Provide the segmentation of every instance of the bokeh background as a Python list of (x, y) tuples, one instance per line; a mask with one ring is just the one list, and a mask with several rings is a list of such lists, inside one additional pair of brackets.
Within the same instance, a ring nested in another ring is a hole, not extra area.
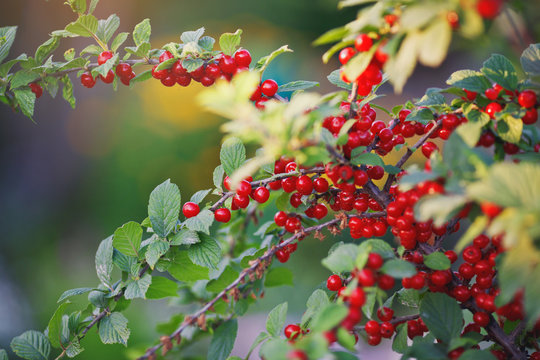
[[(51, 99), (47, 93), (37, 101), (35, 123), (4, 106), (0, 107), (0, 273), (0, 348), (8, 348), (10, 339), (27, 329), (44, 329), (56, 306), (56, 300), (65, 289), (96, 285), (94, 254), (100, 241), (125, 222), (133, 219), (141, 221), (146, 215), (148, 195), (155, 186), (168, 178), (180, 186), (184, 200), (198, 189), (211, 188), (211, 174), (219, 159), (221, 119), (203, 112), (196, 104), (195, 97), (203, 87), (198, 84), (185, 88), (166, 88), (157, 81), (148, 81), (130, 90), (122, 85), (117, 92), (100, 82), (92, 89), (85, 89), (76, 81), (77, 108), (73, 111), (62, 98)], [(244, 30), (242, 45), (250, 50), (254, 60), (287, 43), (296, 52), (283, 55), (271, 65), (266, 74), (281, 83), (299, 79), (320, 81), (320, 91), (332, 91), (325, 76), (338, 66), (337, 62), (325, 65), (319, 60), (325, 48), (313, 48), (310, 43), (326, 30), (344, 24), (355, 17), (355, 9), (337, 10), (337, 0), (275, 0), (271, 1), (221, 0), (101, 0), (95, 13), (101, 19), (115, 12), (121, 19), (120, 31), (129, 31), (143, 18), (151, 18), (152, 44), (156, 47), (171, 41), (178, 41), (180, 32), (205, 26), (209, 35), (216, 37), (223, 32), (234, 32), (238, 27)], [(245, 355), (253, 339), (264, 326), (265, 312), (279, 302), (289, 301), (290, 321), (299, 320), (311, 290), (329, 275), (319, 262), (333, 242), (330, 238), (322, 243), (312, 239), (304, 242), (287, 266), (297, 270), (294, 289), (285, 287), (269, 289), (261, 302), (251, 309), (248, 316), (240, 321), (240, 330), (234, 354)], [(453, 71), (463, 68), (478, 68), (489, 52), (500, 52), (516, 60), (522, 50), (505, 18), (500, 18), (484, 37), (473, 42), (454, 42), (448, 58), (439, 69), (418, 68), (402, 96), (395, 96), (386, 84), (382, 90), (389, 95), (378, 102), (390, 107), (411, 98), (421, 96), (427, 87), (441, 86)], [(24, 52), (33, 54), (36, 47), (47, 39), (50, 32), (62, 28), (73, 19), (73, 14), (62, 0), (19, 0), (0, 2), (0, 26), (19, 25), (19, 30), (9, 58)], [(156, 339), (155, 325), (179, 310), (163, 301), (135, 301), (127, 312), (132, 332), (128, 350), (119, 345), (100, 345), (95, 330), (82, 342), (86, 350), (79, 359), (132, 359), (134, 349), (140, 349)], [(528, 27), (528, 41), (539, 40), (538, 1), (535, 8), (519, 26)], [(58, 50), (58, 58), (68, 48), (82, 49), (90, 40), (66, 39)], [(189, 350), (195, 354), (205, 354), (204, 344)], [(386, 359), (398, 357), (386, 353)]]

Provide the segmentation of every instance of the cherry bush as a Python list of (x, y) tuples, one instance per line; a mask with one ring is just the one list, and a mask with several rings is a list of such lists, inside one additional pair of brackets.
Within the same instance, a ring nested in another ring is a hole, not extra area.
[[(323, 95), (305, 90), (318, 86), (316, 82), (299, 80), (280, 85), (272, 79), (262, 80), (265, 70), (276, 56), (291, 51), (286, 45), (255, 62), (240, 44), (242, 31), (220, 35), (218, 44), (201, 29), (181, 33), (180, 43), (169, 43), (156, 50), (150, 43), (151, 25), (147, 18), (129, 32), (115, 34), (121, 24), (116, 14), (100, 21), (92, 14), (99, 1), (67, 0), (77, 18), (39, 47), (33, 57), (25, 54), (4, 62), (15, 37), (16, 27), (0, 27), (0, 100), (30, 118), (45, 89), (54, 98), (62, 87), (62, 96), (75, 108), (71, 75), (75, 73), (84, 87), (91, 88), (100, 83), (131, 86), (143, 81), (159, 81), (165, 86), (187, 86), (194, 81), (208, 87), (199, 97), (202, 107), (227, 119), (222, 129), (226, 134), (219, 156), (222, 163), (213, 172), (213, 188), (198, 191), (183, 205), (179, 187), (167, 180), (150, 193), (147, 219), (125, 223), (99, 244), (95, 259), (98, 284), (69, 290), (62, 294), (45, 331), (28, 330), (11, 341), (12, 352), (25, 360), (74, 357), (82, 352), (86, 334), (96, 328), (102, 342), (128, 344), (130, 332), (124, 312), (133, 299), (160, 299), (188, 293), (191, 304), (204, 304), (194, 313), (176, 315), (159, 329), (171, 329), (138, 355), (138, 359), (181, 358), (182, 349), (206, 334), (212, 335), (207, 357), (211, 359), (240, 359), (229, 357), (237, 336), (237, 321), (268, 287), (292, 284), (293, 272), (277, 265), (287, 262), (301, 244), (313, 238), (328, 241), (338, 234), (343, 235), (321, 262), (332, 274), (309, 296), (300, 324), (286, 324), (287, 303), (277, 305), (268, 315), (265, 332), (260, 333), (246, 358), (260, 345), (259, 356), (265, 359), (354, 359), (360, 336), (371, 347), (391, 338), (392, 348), (406, 359), (540, 359), (538, 337), (540, 330), (540, 248), (540, 134), (537, 127), (540, 68), (540, 44), (529, 45), (521, 56), (521, 70), (503, 55), (492, 54), (479, 70), (461, 70), (450, 75), (446, 88), (429, 88), (422, 98), (387, 109), (375, 103), (380, 85), (389, 80), (399, 93), (417, 63), (437, 67), (444, 59), (453, 36), (473, 39), (488, 30), (493, 20), (513, 4), (502, 0), (424, 1), (342, 0), (340, 7), (359, 6), (358, 17), (342, 27), (326, 32), (314, 44), (333, 44), (322, 58), (326, 63), (336, 54), (342, 66), (327, 77), (339, 90)], [(65, 37), (85, 37), (96, 42), (79, 51), (68, 49), (60, 62), (51, 56)], [(85, 307), (75, 309), (69, 298), (85, 294), (89, 299)], [(418, 149), (425, 158), (423, 166), (406, 164)], [(274, 220), (259, 224), (258, 219), (271, 212)], [(388, 163), (387, 154), (398, 154), (396, 163)], [(244, 143), (257, 149), (249, 158)], [(249, 222), (258, 224), (255, 233), (248, 233)], [(119, 48), (131, 36), (134, 46)], [(8, 359), (6, 350), (0, 350), (0, 360)]]

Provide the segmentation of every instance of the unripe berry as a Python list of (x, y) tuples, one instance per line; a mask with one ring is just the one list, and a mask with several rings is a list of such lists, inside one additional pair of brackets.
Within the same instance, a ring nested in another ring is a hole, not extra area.
[(182, 211), (184, 215), (186, 218), (190, 218), (195, 216), (199, 214), (200, 210), (199, 205), (193, 202), (186, 202), (183, 206)]

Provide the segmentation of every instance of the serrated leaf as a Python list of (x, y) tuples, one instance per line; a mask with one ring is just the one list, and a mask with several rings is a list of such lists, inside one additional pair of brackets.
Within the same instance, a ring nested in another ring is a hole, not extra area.
[(457, 337), (460, 335), (463, 324), (463, 316), (460, 308), (456, 301), (445, 294), (441, 293), (427, 293), (422, 300), (420, 307), (420, 315), (422, 319), (434, 336), (439, 339), (448, 344), (452, 339)]
[(127, 343), (130, 333), (130, 331), (127, 326), (128, 322), (124, 315), (118, 312), (114, 312), (112, 313), (102, 318), (102, 319), (99, 323), (99, 335), (101, 340), (104, 344), (108, 344), (119, 343), (127, 347)]
[(147, 18), (142, 21), (135, 26), (133, 33), (133, 39), (137, 47), (144, 43), (145, 43), (149, 42), (151, 31), (150, 19)]
[[(536, 75), (540, 74), (540, 44), (531, 44), (522, 54), (520, 60), (522, 66), (524, 71), (532, 75)], [(0, 59), (1, 62), (1, 56)]]
[(159, 299), (167, 297), (172, 297), (177, 296), (178, 287), (178, 283), (174, 281), (164, 277), (158, 276), (153, 276), (151, 284), (146, 293), (146, 299)]
[(415, 266), (409, 262), (404, 260), (398, 259), (392, 259), (387, 261), (386, 261), (380, 270), (383, 273), (391, 276), (395, 278), (399, 278), (410, 277), (417, 273)]
[(76, 34), (80, 36), (87, 37), (91, 37), (97, 32), (98, 26), (98, 21), (96, 17), (92, 15), (81, 15), (76, 21), (69, 24), (65, 27), (65, 30), (73, 34)]
[(505, 57), (501, 55), (497, 54), (493, 54), (489, 59), (485, 61), (481, 70), (484, 75), (492, 81), (500, 85), (504, 88), (512, 91), (516, 90), (518, 82), (517, 71), (509, 60)]
[(172, 245), (189, 245), (198, 243), (200, 240), (199, 236), (196, 231), (195, 231), (188, 229), (182, 229), (176, 234), (171, 238), (171, 242), (169, 243)]
[(146, 293), (152, 282), (152, 276), (149, 274), (144, 274), (141, 278), (137, 280), (133, 280), (129, 281), (127, 285), (123, 296), (127, 299), (142, 298), (146, 298)]
[(219, 245), (216, 240), (209, 236), (201, 234), (201, 242), (191, 245), (188, 250), (188, 255), (191, 260), (194, 263), (201, 266), (213, 269), (215, 269), (217, 265), (221, 259), (221, 249)]
[(241, 40), (242, 30), (238, 29), (235, 33), (225, 33), (220, 36), (219, 41), (220, 48), (224, 54), (229, 55), (233, 55), (237, 48), (240, 44)]
[(48, 324), (48, 338), (50, 342), (53, 347), (58, 348), (63, 347), (62, 340), (62, 318), (66, 310), (66, 307), (70, 305), (70, 301), (68, 301), (61, 304), (56, 310), (52, 316)]
[(143, 229), (138, 223), (132, 221), (125, 224), (121, 227), (116, 230), (113, 236), (113, 245), (116, 249), (124, 254), (129, 256), (133, 256), (137, 257), (140, 246), (141, 245)]
[(225, 322), (218, 327), (215, 331), (212, 339), (209, 346), (207, 357), (209, 359), (223, 360), (227, 359), (233, 348), (236, 339), (238, 327), (237, 320), (233, 319)]
[(24, 359), (31, 360), (47, 360), (50, 354), (51, 346), (46, 336), (40, 332), (31, 330), (13, 338), (10, 345), (13, 352), (18, 356)]
[(453, 73), (450, 77), (446, 82), (450, 85), (479, 93), (483, 93), (492, 86), (490, 82), (481, 72), (470, 70), (461, 70)]
[(270, 335), (274, 337), (278, 337), (282, 330), (285, 323), (288, 307), (288, 302), (283, 303), (278, 305), (272, 309), (268, 315), (266, 322), (266, 329)]
[(246, 159), (246, 150), (241, 140), (235, 137), (229, 137), (224, 142), (221, 148), (220, 157), (221, 163), (225, 172), (228, 176), (232, 176), (235, 170), (239, 168), (243, 164)]
[(214, 215), (211, 210), (205, 209), (198, 214), (194, 217), (189, 218), (185, 220), (185, 225), (189, 230), (201, 232), (206, 234), (210, 234), (210, 227), (214, 220)]
[(8, 55), (11, 47), (16, 36), (17, 26), (9, 26), (5, 27), (0, 27), (0, 64)]
[(57, 302), (58, 303), (59, 303), (70, 297), (80, 295), (97, 289), (88, 287), (84, 287), (82, 288), (78, 288), (67, 290), (60, 296)]
[(286, 285), (293, 286), (293, 274), (291, 270), (287, 268), (280, 267), (278, 268), (272, 268), (266, 275), (265, 281), (264, 283), (265, 287), (272, 287)]
[(108, 287), (112, 286), (111, 285), (111, 274), (113, 267), (113, 236), (109, 236), (109, 237), (101, 242), (99, 246), (95, 256), (95, 260), (96, 272), (99, 279), (102, 283)]
[(451, 265), (450, 261), (446, 255), (440, 252), (434, 252), (430, 254), (425, 256), (424, 257), (424, 265), (431, 269), (436, 270), (445, 270), (449, 269)]
[(170, 246), (169, 242), (162, 240), (158, 240), (148, 245), (145, 255), (146, 260), (148, 264), (153, 269), (158, 260), (169, 250)]
[(258, 71), (262, 74), (273, 60), (278, 56), (286, 52), (293, 52), (293, 50), (289, 49), (287, 44), (272, 52), (271, 54), (261, 58), (254, 66), (254, 70)]
[(148, 212), (154, 232), (165, 239), (174, 228), (178, 219), (181, 205), (181, 196), (177, 185), (170, 182), (170, 179), (168, 179), (153, 190), (150, 196), (148, 208)]

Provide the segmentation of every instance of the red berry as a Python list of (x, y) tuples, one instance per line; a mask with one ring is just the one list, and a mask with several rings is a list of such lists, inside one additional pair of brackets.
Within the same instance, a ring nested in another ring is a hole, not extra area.
[(159, 62), (161, 63), (168, 60), (173, 58), (173, 54), (168, 51), (164, 51), (159, 57)]
[(284, 334), (288, 339), (292, 340), (296, 339), (301, 333), (301, 327), (295, 324), (290, 324), (286, 326), (284, 330)]
[(477, 5), (477, 11), (483, 18), (488, 19), (492, 19), (496, 17), (500, 12), (503, 5), (503, 0), (478, 0)]
[(529, 90), (525, 90), (520, 93), (518, 97), (518, 102), (522, 107), (527, 108), (532, 108), (536, 103), (537, 99), (536, 95), (533, 91)]
[(30, 83), (29, 86), (32, 92), (35, 94), (36, 98), (40, 98), (42, 95), (43, 91), (42, 86), (36, 83)]
[(384, 322), (388, 322), (389, 321), (393, 318), (394, 312), (393, 310), (387, 307), (382, 307), (384, 308), (379, 308), (377, 311), (377, 315), (380, 320)]
[(299, 219), (295, 217), (291, 217), (286, 220), (285, 227), (286, 231), (291, 232), (289, 233), (294, 233), (299, 230), (300, 230), (301, 226), (301, 223)]
[(234, 58), (236, 64), (240, 67), (248, 67), (251, 63), (252, 59), (251, 55), (249, 51), (245, 49), (240, 49), (235, 53)]
[(287, 214), (283, 211), (278, 211), (274, 216), (274, 222), (279, 226), (285, 226), (285, 224), (288, 218)]
[(327, 288), (331, 291), (338, 291), (342, 286), (342, 279), (338, 276), (340, 275), (332, 275), (328, 277), (327, 282)]
[(129, 78), (131, 75), (133, 70), (132, 69), (131, 65), (130, 65), (126, 63), (121, 63), (116, 66), (116, 75), (117, 75), (121, 78)]
[(380, 326), (378, 322), (373, 320), (369, 320), (365, 325), (365, 330), (368, 335), (376, 335), (380, 333)]
[(356, 53), (356, 51), (351, 47), (347, 47), (343, 49), (342, 49), (339, 54), (339, 60), (341, 64), (345, 65)]
[(190, 218), (195, 216), (199, 214), (200, 210), (199, 205), (193, 202), (186, 202), (183, 206), (182, 211), (184, 215), (186, 218)]
[(260, 203), (264, 203), (269, 199), (270, 193), (268, 189), (264, 187), (261, 186), (254, 190), (253, 196), (254, 200)]
[(489, 315), (485, 312), (479, 311), (474, 314), (473, 317), (474, 322), (481, 327), (484, 327), (488, 325), (490, 320), (489, 317)]
[(103, 51), (103, 52), (99, 54), (98, 59), (98, 64), (101, 65), (105, 63), (105, 62), (113, 57), (113, 53), (110, 51)]
[(220, 59), (219, 62), (219, 66), (222, 72), (226, 74), (233, 74), (236, 70), (237, 67), (235, 61), (232, 57), (227, 55), (223, 55)]
[(96, 83), (96, 80), (92, 77), (91, 73), (87, 72), (82, 74), (80, 80), (82, 85), (88, 88), (92, 88)]
[(216, 221), (226, 223), (231, 220), (231, 213), (229, 209), (225, 208), (219, 208), (221, 209), (217, 209), (214, 214), (215, 218)]
[(277, 82), (271, 79), (267, 79), (262, 83), (261, 88), (262, 93), (268, 97), (272, 97), (276, 94), (278, 90), (278, 86)]
[(367, 51), (372, 47), (373, 43), (372, 39), (366, 34), (359, 34), (355, 40), (355, 47), (357, 51), (362, 52)]
[(113, 82), (114, 80), (115, 75), (113, 71), (111, 70), (109, 70), (109, 71), (105, 77), (103, 75), (99, 75), (100, 79), (105, 83), (109, 84)]
[(368, 259), (367, 261), (366, 266), (374, 270), (378, 270), (383, 264), (384, 261), (382, 257), (377, 253), (371, 253), (368, 255)]

